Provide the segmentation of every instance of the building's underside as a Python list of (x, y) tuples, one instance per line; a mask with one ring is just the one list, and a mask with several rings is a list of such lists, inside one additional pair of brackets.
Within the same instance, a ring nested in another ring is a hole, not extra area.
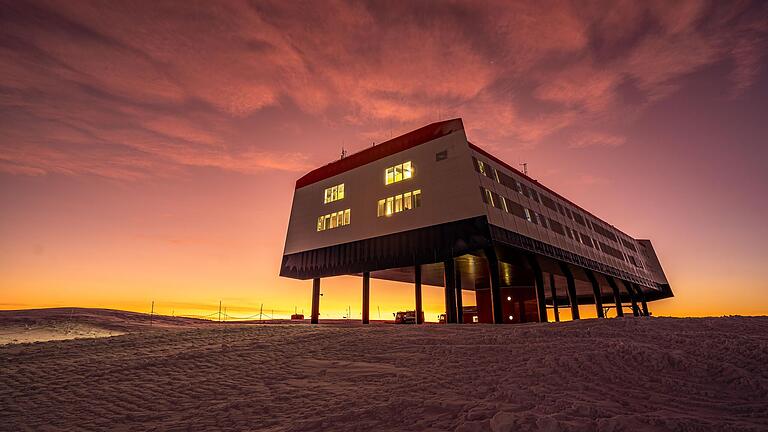
[(314, 279), (312, 321), (317, 322), (319, 314), (320, 278), (343, 275), (359, 275), (363, 277), (363, 321), (368, 322), (369, 277), (411, 283), (415, 286), (416, 317), (421, 317), (421, 285), (445, 286), (446, 318), (448, 323), (462, 322), (461, 290), (476, 291), (479, 321), (493, 323), (547, 321), (547, 308), (554, 308), (554, 318), (559, 321), (558, 307), (570, 308), (572, 318), (579, 318), (578, 304), (594, 304), (598, 318), (604, 316), (604, 310), (612, 306), (620, 317), (627, 306), (634, 315), (648, 315), (647, 302), (673, 296), (670, 287), (639, 278), (623, 271), (488, 223), (485, 216), (472, 218), (283, 256), (280, 275), (300, 279)]

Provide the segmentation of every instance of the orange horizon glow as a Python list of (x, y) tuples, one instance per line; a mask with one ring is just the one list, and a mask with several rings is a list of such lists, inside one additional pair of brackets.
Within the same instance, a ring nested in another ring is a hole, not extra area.
[[(295, 181), (304, 173), (338, 158), (342, 150), (354, 152), (437, 120), (462, 117), (469, 140), (516, 167), (525, 161), (532, 177), (635, 238), (651, 238), (676, 297), (648, 304), (654, 316), (768, 315), (768, 269), (765, 248), (768, 214), (768, 121), (768, 3), (632, 2), (482, 4), (472, 2), (365, 4), (349, 2), (293, 4), (232, 2), (168, 5), (13, 2), (4, 6), (0, 36), (0, 310), (52, 307), (96, 307), (148, 312), (153, 300), (158, 314), (205, 315), (218, 311), (219, 300), (232, 316), (252, 316), (262, 308), (286, 318), (297, 308), (309, 314), (311, 282), (278, 278)], [(354, 276), (322, 280), (321, 319), (361, 314), (361, 280)], [(371, 280), (371, 319), (391, 319), (393, 312), (415, 308), (411, 285)], [(444, 307), (441, 288), (423, 288), (426, 319), (434, 321)], [(592, 306), (581, 307), (584, 318), (594, 315)], [(467, 291), (464, 304), (475, 304)]]

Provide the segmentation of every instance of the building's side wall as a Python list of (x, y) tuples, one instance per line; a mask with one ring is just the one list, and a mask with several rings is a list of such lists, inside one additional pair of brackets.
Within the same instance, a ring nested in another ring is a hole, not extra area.
[[(489, 223), (549, 244), (637, 276), (641, 278), (659, 283), (667, 283), (659, 265), (648, 254), (642, 253), (645, 249), (641, 243), (607, 223), (597, 218), (546, 190), (536, 183), (502, 166), (474, 149), (470, 149), (478, 183), (482, 188), (490, 190), (507, 200), (517, 204), (531, 213), (531, 221), (524, 215), (498, 208), (485, 202)], [(493, 170), (510, 177), (520, 185), (520, 189), (515, 188), (501, 177), (497, 178)], [(484, 175), (477, 171), (477, 160), (489, 168)], [(561, 225), (564, 232), (560, 233), (553, 227), (552, 220)], [(532, 189), (536, 194), (525, 192), (524, 188)], [(545, 219), (545, 224), (540, 223), (539, 215)], [(478, 187), (477, 195), (482, 196), (482, 192)], [(590, 241), (586, 237), (590, 238), (593, 246), (588, 246)], [(570, 228), (572, 236), (567, 233)]]
[[(284, 253), (289, 254), (455, 221), (485, 214), (486, 210), (477, 189), (470, 153), (465, 133), (461, 130), (326, 179), (295, 190)], [(382, 217), (377, 216), (378, 200), (413, 190), (421, 190), (421, 207)], [(317, 232), (317, 218), (322, 215), (350, 208), (350, 225)], [(385, 185), (385, 172), (387, 168), (410, 160), (414, 167), (414, 176), (410, 179)], [(345, 198), (324, 205), (324, 189), (341, 183), (345, 184)], [(447, 159), (437, 161), (435, 154), (447, 150)]]

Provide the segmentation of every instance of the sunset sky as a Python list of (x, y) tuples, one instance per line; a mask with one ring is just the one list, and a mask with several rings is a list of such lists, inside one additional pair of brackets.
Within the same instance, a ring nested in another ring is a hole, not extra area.
[[(527, 161), (531, 176), (635, 237), (652, 239), (676, 297), (650, 304), (655, 315), (768, 314), (768, 19), (768, 3), (735, 1), (431, 2), (285, 2), (172, 2), (0, 1), (0, 309), (64, 306), (104, 307), (148, 311), (153, 300), (159, 313), (211, 314), (220, 300), (235, 317), (264, 312), (285, 316), (297, 308), (309, 313), (311, 282), (278, 278), (295, 180), (309, 170), (338, 158), (342, 148), (353, 152), (440, 119), (463, 117), (469, 140), (514, 165)], [(360, 316), (360, 279), (344, 277), (323, 280), (322, 317), (340, 317), (349, 304), (355, 317)], [(372, 281), (371, 318), (390, 318), (393, 311), (414, 308), (411, 285)], [(425, 288), (425, 310), (431, 320), (444, 308), (440, 288)]]

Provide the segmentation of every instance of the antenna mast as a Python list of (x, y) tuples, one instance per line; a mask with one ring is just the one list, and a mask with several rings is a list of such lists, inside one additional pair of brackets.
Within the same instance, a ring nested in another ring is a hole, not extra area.
[(523, 167), (523, 172), (527, 177), (528, 175), (528, 171), (527, 167), (528, 163), (524, 162), (525, 163), (518, 164)]

